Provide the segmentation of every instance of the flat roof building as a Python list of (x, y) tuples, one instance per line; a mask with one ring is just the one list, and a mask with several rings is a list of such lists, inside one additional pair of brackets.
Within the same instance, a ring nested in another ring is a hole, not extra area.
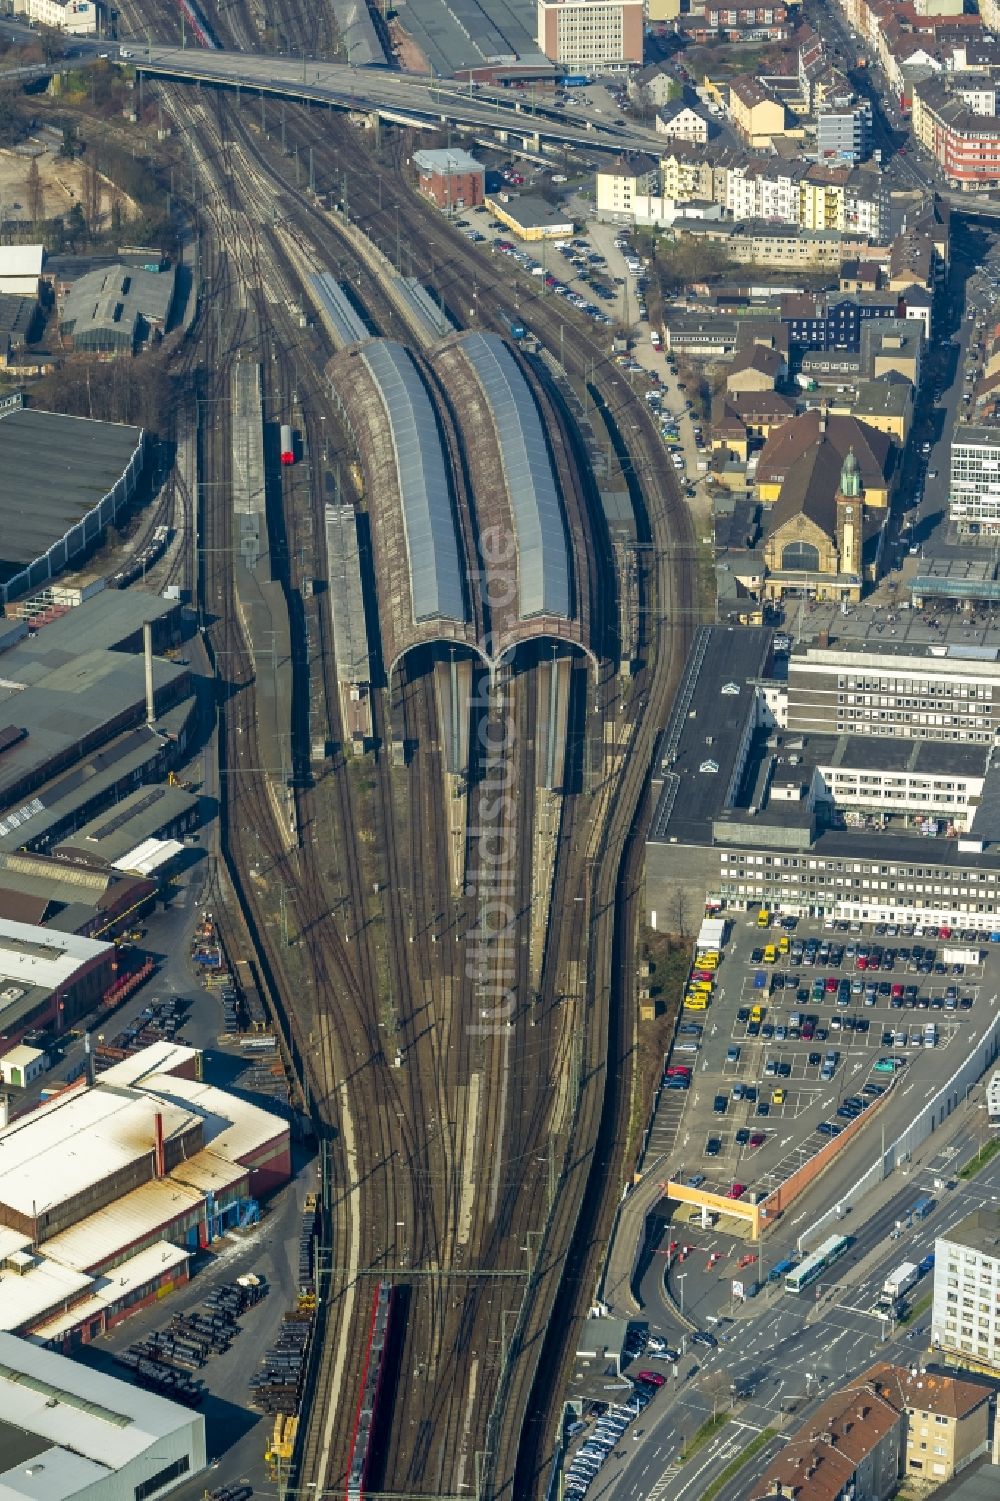
[(0, 473), (5, 478), (0, 508), (0, 599), (3, 603), (42, 586), (86, 554), (134, 493), (143, 464), (144, 436), (140, 428), (20, 407), (0, 415)]
[(955, 524), (960, 534), (1000, 534), (1000, 426), (979, 426), (956, 423), (953, 429), (950, 454), (949, 519)]
[(49, 1025), (59, 1034), (94, 1007), (112, 980), (113, 944), (0, 918), (0, 1034), (14, 1039), (33, 1026)]
[(554, 210), (545, 200), (529, 196), (521, 196), (505, 201), (489, 195), (484, 202), (497, 220), (503, 224), (522, 240), (535, 241), (551, 238), (560, 238), (572, 235), (574, 226), (572, 218)]
[(0, 293), (15, 293), (37, 300), (40, 279), (44, 257), (44, 246), (40, 245), (0, 245)]
[(475, 208), (483, 203), (485, 194), (485, 168), (477, 159), (463, 149), (420, 150), (414, 153), (413, 161), (418, 171), (418, 183), (420, 190), (441, 208), (450, 210)]
[(547, 57), (570, 73), (602, 74), (642, 65), (643, 59), (644, 11), (642, 0), (537, 0), (537, 40), (539, 48)]
[(948, 1364), (965, 1367), (995, 1377), (1000, 1376), (1000, 1310), (994, 1293), (1000, 1273), (1000, 1212), (991, 1207), (978, 1209), (935, 1239), (934, 1287), (931, 1326), (931, 1343)]

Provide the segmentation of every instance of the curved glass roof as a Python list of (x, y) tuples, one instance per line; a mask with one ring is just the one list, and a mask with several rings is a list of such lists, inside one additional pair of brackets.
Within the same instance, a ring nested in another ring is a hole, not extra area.
[(393, 341), (382, 340), (367, 345), (361, 355), (379, 389), (393, 442), (409, 568), (414, 623), (440, 618), (463, 622), (467, 620), (460, 555), (441, 439), (432, 403), (408, 351)]
[(473, 331), (462, 339), (462, 349), (472, 364), (493, 409), (506, 485), (510, 499), (518, 552), (518, 615), (524, 619), (544, 614), (566, 618), (571, 617), (568, 551), (562, 506), (545, 439), (540, 415), (527, 381), (500, 336)]

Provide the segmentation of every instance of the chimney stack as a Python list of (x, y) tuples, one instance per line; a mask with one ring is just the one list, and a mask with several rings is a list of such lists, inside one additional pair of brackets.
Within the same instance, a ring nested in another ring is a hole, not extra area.
[(86, 1082), (89, 1087), (93, 1087), (95, 1080), (94, 1058), (91, 1047), (91, 1036), (89, 1030), (84, 1033), (85, 1071)]
[(154, 1156), (154, 1175), (158, 1180), (166, 1176), (162, 1112), (156, 1111), (154, 1118), (154, 1137), (155, 1141)]
[(154, 691), (152, 633), (152, 623), (148, 621), (143, 624), (143, 634), (145, 669), (146, 715), (147, 725), (154, 726), (156, 718)]

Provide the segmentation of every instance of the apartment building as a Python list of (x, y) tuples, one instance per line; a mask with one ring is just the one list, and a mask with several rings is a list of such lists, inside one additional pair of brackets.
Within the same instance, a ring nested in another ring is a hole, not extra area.
[(772, 0), (772, 3), (754, 4), (717, 3), (717, 0), (706, 0), (704, 7), (704, 25), (707, 33), (721, 34), (729, 41), (767, 41), (782, 40), (789, 34), (788, 11), (782, 0)]
[(659, 194), (660, 168), (656, 158), (642, 153), (624, 153), (596, 171), (596, 211), (599, 219), (630, 223), (635, 222), (637, 199)]
[(759, 78), (749, 75), (738, 75), (729, 85), (729, 112), (734, 128), (744, 142), (753, 148), (760, 149), (769, 147), (774, 136), (783, 134), (786, 126), (785, 107)]
[(866, 100), (855, 103), (831, 103), (821, 107), (817, 115), (817, 153), (822, 160), (835, 159), (856, 163), (865, 160), (871, 153), (872, 115), (870, 102)]
[(92, 34), (98, 32), (104, 9), (93, 0), (16, 0), (14, 8), (16, 14), (23, 14), (42, 25), (73, 35)]
[(1000, 184), (1000, 118), (977, 113), (960, 94), (952, 93), (945, 78), (935, 77), (916, 83), (913, 92), (913, 125), (915, 136), (940, 165), (952, 187), (969, 191), (988, 189)]
[(947, 1362), (1000, 1378), (1000, 1211), (984, 1208), (975, 1211), (936, 1239), (931, 1339), (936, 1354)]
[(1000, 534), (1000, 427), (955, 424), (951, 446), (951, 469), (949, 491), (949, 516), (961, 534)]
[(782, 1448), (749, 1491), (749, 1501), (801, 1497), (805, 1501), (840, 1501), (851, 1496), (871, 1501), (886, 1501), (895, 1493), (902, 1470), (903, 1415), (870, 1385), (847, 1388), (830, 1396)]
[(618, 71), (641, 65), (643, 60), (644, 13), (643, 0), (537, 0), (537, 43), (546, 56), (569, 72), (597, 74)]

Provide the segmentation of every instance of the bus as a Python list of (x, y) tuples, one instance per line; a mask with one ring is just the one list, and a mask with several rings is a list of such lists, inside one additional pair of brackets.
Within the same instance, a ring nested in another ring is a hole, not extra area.
[(785, 1277), (785, 1290), (796, 1294), (812, 1282), (818, 1279), (826, 1268), (839, 1259), (849, 1247), (849, 1241), (847, 1237), (835, 1235), (823, 1242), (817, 1250), (808, 1256)]

